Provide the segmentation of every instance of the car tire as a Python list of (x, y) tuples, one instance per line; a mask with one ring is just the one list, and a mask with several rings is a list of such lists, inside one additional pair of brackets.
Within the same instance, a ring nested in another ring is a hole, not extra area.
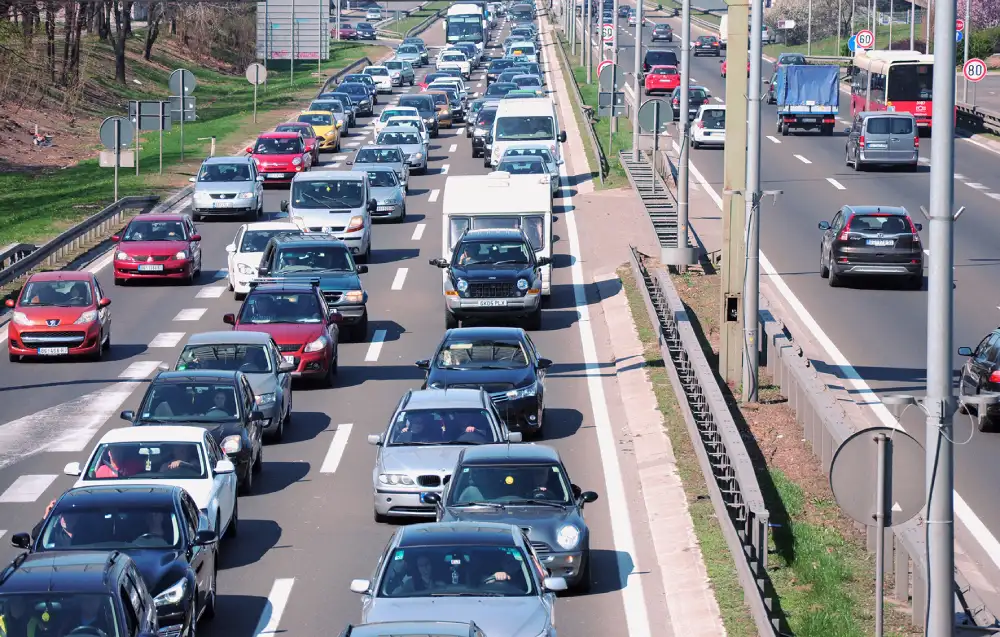
[(336, 371), (334, 359), (331, 358), (328, 364), (328, 370), (326, 374), (321, 381), (321, 385), (326, 388), (332, 388), (336, 385), (335, 381)]
[(351, 340), (355, 342), (364, 342), (368, 334), (368, 316), (366, 312), (359, 323), (351, 328)]
[(14, 363), (20, 362), (21, 358), (20, 355), (9, 353), (9, 362)]
[(396, 221), (399, 223), (405, 223), (407, 214), (406, 209), (405, 202), (404, 202), (401, 214), (398, 220)]
[(840, 276), (836, 272), (833, 266), (831, 257), (829, 262), (828, 270), (829, 268), (828, 281), (829, 287), (834, 287), (832, 288), (841, 287), (842, 282)]
[(285, 417), (281, 417), (278, 424), (277, 428), (274, 432), (269, 435), (269, 442), (277, 443), (283, 441), (285, 422)]
[(923, 286), (923, 273), (911, 276), (907, 282), (907, 286), (910, 290), (917, 291), (922, 290)]
[(255, 473), (251, 470), (247, 472), (245, 480), (240, 484), (238, 486), (238, 495), (251, 495), (253, 488), (253, 473)]
[(537, 331), (541, 330), (542, 320), (542, 315), (541, 306), (524, 321), (526, 331)]
[[(207, 621), (212, 621), (216, 615), (217, 582), (218, 568), (217, 563), (213, 565), (212, 585), (208, 595), (208, 600), (202, 611), (200, 619)], [(192, 626), (192, 637), (194, 634), (194, 626)], [(216, 553), (215, 559), (218, 560), (218, 554)]]
[(445, 329), (454, 329), (460, 327), (461, 321), (451, 313), (445, 310)]
[(389, 516), (383, 515), (374, 510), (373, 511), (373, 517), (374, 521), (378, 524), (387, 524), (391, 523), (391, 519)]
[(591, 563), (592, 555), (588, 548), (584, 562), (584, 568), (574, 589), (575, 592), (585, 594), (590, 592), (592, 583), (591, 568)]
[(830, 274), (830, 270), (824, 257), (823, 253), (821, 248), (820, 277), (824, 279), (828, 278)]
[(698, 149), (699, 147), (699, 143), (695, 140), (692, 139), (691, 144), (692, 148), (694, 149)]
[(789, 133), (790, 127), (788, 123), (784, 121), (781, 125), (781, 135), (786, 137)]
[(258, 455), (251, 468), (251, 473), (261, 473), (263, 466), (263, 446), (262, 444), (258, 451)]
[(225, 538), (229, 540), (238, 536), (239, 518), (239, 500), (237, 497), (234, 502), (233, 514), (226, 531)]

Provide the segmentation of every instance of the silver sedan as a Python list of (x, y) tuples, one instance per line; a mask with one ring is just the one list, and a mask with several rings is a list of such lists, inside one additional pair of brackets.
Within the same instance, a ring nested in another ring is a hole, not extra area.
[(391, 126), (384, 129), (378, 136), (376, 143), (380, 145), (398, 146), (403, 152), (410, 170), (420, 174), (426, 173), (427, 167), (427, 146), (419, 132), (415, 132), (411, 126), (399, 127)]
[(396, 173), (391, 167), (368, 167), (367, 172), (372, 197), (377, 201), (376, 211), (371, 215), (373, 219), (386, 219), (401, 222), (405, 220), (406, 212), (405, 193)]

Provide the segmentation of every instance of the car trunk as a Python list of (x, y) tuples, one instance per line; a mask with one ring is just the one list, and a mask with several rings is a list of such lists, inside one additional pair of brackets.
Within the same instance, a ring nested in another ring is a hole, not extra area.
[(914, 241), (916, 234), (907, 218), (899, 215), (875, 214), (853, 215), (846, 229), (847, 241), (840, 241), (841, 249), (837, 252), (853, 261), (862, 261), (868, 263), (909, 263), (918, 256), (921, 250), (919, 243)]

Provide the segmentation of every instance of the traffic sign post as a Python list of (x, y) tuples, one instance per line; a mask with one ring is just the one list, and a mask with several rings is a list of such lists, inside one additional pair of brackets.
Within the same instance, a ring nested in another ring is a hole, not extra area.
[(613, 40), (615, 31), (614, 30), (614, 25), (610, 24), (603, 24), (601, 28), (602, 41), (606, 43), (611, 43)]
[(965, 30), (965, 24), (964, 20), (960, 19), (956, 19), (956, 31), (960, 31), (964, 32)]
[(122, 157), (122, 149), (128, 147), (133, 138), (137, 138), (132, 123), (127, 117), (115, 116), (107, 118), (103, 121), (99, 131), (99, 136), (103, 145), (113, 154), (114, 182), (114, 200), (118, 201), (119, 181), (119, 169)]
[(248, 66), (245, 74), (247, 79), (253, 87), (253, 122), (257, 123), (257, 110), (258, 86), (262, 84), (266, 81), (267, 73), (266, 69), (261, 63), (253, 63)]
[(599, 79), (603, 70), (603, 69), (612, 64), (612, 60), (602, 60), (599, 64), (597, 70), (598, 74)]
[[(645, 101), (639, 108), (636, 114), (640, 134), (652, 134), (652, 168), (655, 175), (659, 144), (659, 136), (667, 132), (669, 124), (673, 122), (673, 112), (669, 102), (660, 98), (655, 98)], [(656, 190), (655, 176), (652, 182), (653, 194)]]
[(963, 41), (963, 32), (961, 31), (956, 31), (955, 37), (956, 41), (956, 43), (959, 43)]
[(866, 29), (867, 30), (862, 30), (853, 36), (853, 39), (857, 48), (864, 50), (869, 50), (874, 46), (875, 36), (873, 32)]
[(164, 109), (167, 102), (155, 101), (128, 101), (128, 118), (137, 133), (135, 141), (135, 166), (137, 176), (139, 172), (139, 146), (138, 131), (159, 131), (160, 143), (159, 151), (160, 157), (160, 174), (162, 174), (163, 131), (171, 129), (171, 121), (169, 117), (169, 110)]
[(848, 45), (849, 51), (854, 52), (855, 52), (857, 48), (856, 37), (857, 36), (853, 35), (849, 38)]
[[(185, 69), (178, 69), (173, 71), (169, 77), (168, 84), (172, 105), (176, 97), (179, 113), (178, 120), (180, 124), (180, 159), (184, 160), (184, 122), (188, 117), (188, 95), (194, 91), (197, 84), (195, 76), (189, 71)], [(191, 119), (194, 120), (194, 101), (191, 97), (190, 105)], [(173, 107), (170, 113), (173, 117)]]

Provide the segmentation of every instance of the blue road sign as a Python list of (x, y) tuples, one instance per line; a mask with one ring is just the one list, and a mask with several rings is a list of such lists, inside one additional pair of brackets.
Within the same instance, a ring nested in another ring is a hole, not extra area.
[(963, 32), (961, 31), (956, 31), (956, 42), (959, 43), (963, 40)]
[(857, 47), (856, 40), (856, 36), (852, 35), (849, 40), (848, 43), (848, 47), (851, 52), (855, 51)]

